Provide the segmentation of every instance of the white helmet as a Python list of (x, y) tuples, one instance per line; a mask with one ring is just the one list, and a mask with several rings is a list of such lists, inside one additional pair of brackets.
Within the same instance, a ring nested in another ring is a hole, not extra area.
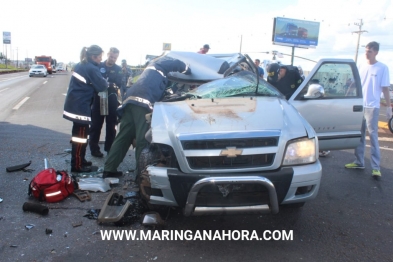
[(313, 84), (309, 85), (307, 93), (304, 96), (304, 98), (316, 98), (323, 97), (325, 95), (324, 88), (319, 84)]

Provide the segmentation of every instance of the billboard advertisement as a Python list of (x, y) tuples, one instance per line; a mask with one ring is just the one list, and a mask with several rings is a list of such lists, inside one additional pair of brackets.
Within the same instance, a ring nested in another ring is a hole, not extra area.
[(11, 44), (11, 32), (3, 32), (3, 44)]
[(319, 22), (300, 20), (287, 18), (277, 17), (274, 20), (272, 42), (273, 40), (273, 44), (291, 46), (297, 47), (314, 48), (318, 45), (318, 41), (320, 24)]

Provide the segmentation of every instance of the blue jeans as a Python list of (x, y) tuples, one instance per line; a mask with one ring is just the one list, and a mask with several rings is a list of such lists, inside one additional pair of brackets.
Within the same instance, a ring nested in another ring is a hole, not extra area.
[(378, 126), (379, 112), (379, 108), (364, 108), (364, 116), (362, 124), (361, 133), (361, 138), (360, 143), (355, 150), (355, 155), (356, 159), (354, 163), (359, 165), (364, 166), (364, 157), (366, 141), (365, 142), (366, 128), (369, 133), (371, 148), (371, 166), (373, 170), (380, 170), (380, 152), (378, 138)]

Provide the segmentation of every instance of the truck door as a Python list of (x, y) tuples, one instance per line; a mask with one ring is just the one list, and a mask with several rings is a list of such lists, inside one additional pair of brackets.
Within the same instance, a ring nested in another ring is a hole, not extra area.
[[(361, 127), (363, 116), (363, 106), (362, 91), (359, 74), (356, 65), (353, 60), (341, 59), (322, 59), (317, 64), (301, 85), (292, 96), (289, 101), (313, 127), (318, 136), (320, 150), (343, 149), (349, 149), (354, 148), (359, 144), (361, 135)], [(320, 85), (323, 95), (310, 96), (309, 87), (312, 85)]]

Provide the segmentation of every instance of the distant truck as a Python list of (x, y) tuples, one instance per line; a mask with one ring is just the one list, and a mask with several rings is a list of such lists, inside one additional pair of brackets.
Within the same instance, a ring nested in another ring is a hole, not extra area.
[(40, 55), (42, 56), (35, 56), (35, 64), (37, 64), (44, 65), (46, 68), (49, 74), (53, 74), (51, 73), (55, 72), (53, 69), (53, 67), (54, 69), (57, 63), (55, 58), (54, 60), (51, 56)]

